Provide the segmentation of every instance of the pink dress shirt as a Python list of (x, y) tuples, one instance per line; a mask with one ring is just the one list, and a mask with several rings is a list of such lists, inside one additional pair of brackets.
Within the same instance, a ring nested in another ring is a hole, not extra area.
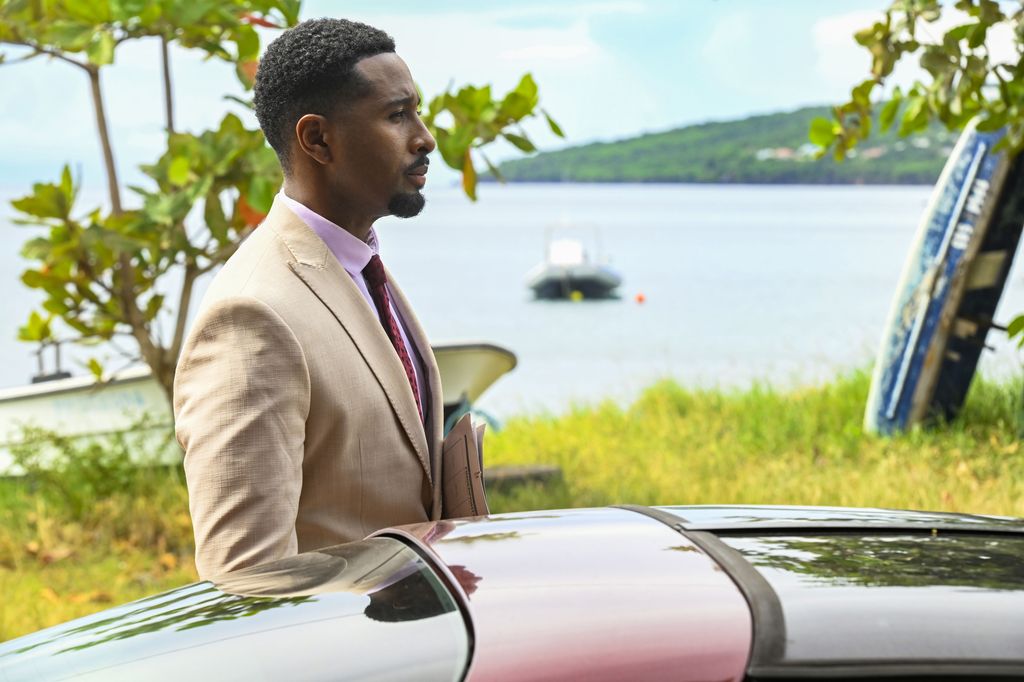
[[(344, 229), (318, 214), (299, 202), (287, 196), (282, 189), (277, 196), (321, 238), (340, 263), (356, 285), (376, 318), (378, 313), (362, 273), (372, 256), (379, 253), (379, 243), (376, 233), (372, 227), (365, 243)], [(419, 393), (423, 398), (424, 410), (429, 395), (426, 389), (424, 374), (417, 351), (409, 339), (405, 323), (392, 301), (394, 297), (388, 283), (391, 310), (398, 324), (401, 339), (413, 361), (413, 367)], [(421, 414), (421, 421), (425, 417)]]

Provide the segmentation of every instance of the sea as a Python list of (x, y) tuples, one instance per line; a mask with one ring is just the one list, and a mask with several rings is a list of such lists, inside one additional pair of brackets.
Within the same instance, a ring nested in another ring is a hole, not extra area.
[[(457, 187), (428, 187), (426, 209), (416, 219), (382, 219), (377, 225), (384, 261), (407, 294), (433, 342), (484, 341), (504, 346), (517, 354), (518, 366), (489, 389), (477, 406), (499, 420), (520, 414), (557, 413), (609, 399), (627, 405), (646, 387), (666, 377), (691, 387), (741, 389), (758, 382), (784, 389), (827, 382), (842, 373), (871, 366), (907, 254), (931, 192), (931, 187), (602, 184), (485, 184), (473, 203)], [(19, 276), (25, 264), (18, 251), (32, 229), (12, 225), (8, 201), (28, 188), (0, 188), (0, 277), (4, 292), (0, 326), (0, 388), (24, 385), (38, 369), (34, 348), (13, 338), (41, 296), (21, 284)], [(543, 259), (547, 238), (579, 237), (593, 256), (607, 261), (624, 278), (618, 300), (537, 302), (525, 284), (526, 273)], [(1007, 377), (1021, 373), (1021, 352), (999, 332), (993, 330), (980, 368), (986, 376)], [(1024, 308), (1024, 283), (1017, 262), (995, 317), (1004, 323)], [(107, 357), (110, 369), (126, 364), (107, 349), (66, 350), (64, 368), (84, 374), (83, 361), (91, 353)]]

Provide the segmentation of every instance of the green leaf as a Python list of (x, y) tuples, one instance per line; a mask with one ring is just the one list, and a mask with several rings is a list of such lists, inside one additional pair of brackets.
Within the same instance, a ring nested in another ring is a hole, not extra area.
[(517, 92), (525, 97), (532, 102), (536, 101), (538, 94), (538, 87), (531, 74), (527, 72), (521, 79), (515, 90)]
[(258, 176), (253, 178), (250, 184), (249, 191), (246, 197), (247, 202), (252, 208), (261, 213), (265, 213), (269, 212), (271, 206), (277, 189), (272, 182), (262, 176)]
[[(467, 140), (465, 135), (461, 134), (453, 134), (449, 131), (444, 129), (437, 129), (435, 136), (438, 148), (446, 165), (456, 170), (461, 170), (464, 163), (464, 158), (471, 140)], [(461, 133), (464, 128), (458, 132)]]
[(949, 39), (958, 42), (970, 37), (979, 24), (975, 23), (970, 23), (954, 27), (945, 33), (945, 39)]
[(69, 312), (70, 308), (61, 300), (56, 298), (48, 298), (43, 304), (44, 309), (53, 314), (59, 316)]
[(505, 97), (500, 104), (498, 109), (497, 116), (502, 122), (509, 121), (518, 121), (529, 115), (532, 111), (532, 105), (526, 97), (516, 92), (510, 92)]
[(225, 96), (224, 94), (223, 99), (235, 102), (250, 110), (254, 110), (254, 105), (252, 100), (239, 97), (230, 94)]
[(1000, 112), (993, 112), (980, 119), (977, 126), (977, 130), (981, 132), (993, 132), (1000, 129), (1008, 123), (1008, 112), (1004, 110)]
[(873, 79), (866, 79), (851, 90), (851, 98), (853, 102), (863, 109), (867, 109), (871, 107), (870, 95), (877, 82)]
[(536, 148), (530, 140), (522, 136), (510, 133), (503, 133), (503, 137), (506, 139), (523, 152), (530, 153), (535, 152)]
[(190, 163), (188, 158), (184, 157), (176, 157), (171, 163), (168, 168), (168, 180), (173, 184), (179, 186), (183, 186), (188, 183), (191, 173)]
[(53, 245), (49, 239), (45, 237), (37, 237), (27, 241), (22, 247), (21, 252), (22, 257), (31, 260), (37, 260), (42, 261), (46, 259), (52, 251)]
[(259, 54), (260, 42), (258, 34), (251, 26), (244, 24), (240, 24), (234, 31), (233, 39), (237, 46), (237, 61), (242, 62), (255, 60)]
[(101, 363), (96, 358), (90, 358), (87, 364), (87, 366), (91, 374), (98, 380), (102, 380), (103, 378), (104, 369)]
[(75, 189), (69, 166), (65, 164), (62, 170), (61, 176), (60, 189), (68, 201), (68, 206), (70, 206), (75, 193)]
[(1013, 338), (1017, 336), (1022, 336), (1018, 344), (1018, 345), (1024, 347), (1024, 326), (1024, 314), (1015, 317), (1007, 326), (1007, 335), (1009, 338)]
[(204, 202), (204, 220), (212, 235), (218, 241), (226, 241), (229, 227), (229, 222), (224, 213), (218, 192), (210, 192), (206, 194)]
[(505, 178), (498, 167), (496, 167), (484, 153), (480, 152), (480, 155), (483, 159), (489, 171), (498, 181), (503, 183), (506, 182)]
[(32, 311), (26, 324), (18, 329), (18, 339), (22, 341), (31, 342), (41, 342), (51, 338), (52, 332), (49, 317), (45, 318), (41, 316), (36, 311)]
[(150, 298), (146, 305), (144, 313), (145, 319), (148, 321), (153, 321), (159, 313), (162, 310), (165, 298), (163, 295), (157, 294)]
[(561, 138), (565, 138), (565, 135), (562, 129), (554, 120), (545, 109), (541, 109), (541, 113), (542, 112), (552, 132), (556, 135)]
[(809, 139), (812, 143), (821, 147), (826, 148), (832, 144), (836, 136), (836, 123), (828, 119), (821, 117), (816, 117), (811, 122), (808, 135)]
[[(119, 22), (126, 22), (138, 17), (141, 14), (149, 7), (154, 5), (159, 9), (159, 3), (152, 2), (152, 0), (110, 0), (110, 7), (112, 19)], [(145, 25), (151, 22), (141, 22)]]
[(899, 136), (905, 136), (923, 129), (927, 122), (928, 116), (928, 112), (925, 107), (926, 103), (925, 97), (918, 93), (913, 93), (908, 99), (908, 104), (900, 123), (899, 132)]
[(902, 91), (897, 87), (893, 92), (891, 99), (882, 107), (879, 116), (879, 126), (882, 131), (886, 131), (890, 129), (895, 119), (897, 113), (902, 102)]
[(33, 194), (12, 201), (11, 205), (19, 211), (38, 218), (53, 218), (66, 219), (70, 211), (67, 197), (60, 186), (48, 183), (38, 183), (33, 186)]
[(90, 62), (98, 66), (108, 65), (112, 63), (114, 58), (115, 39), (111, 33), (107, 31), (99, 31), (94, 36), (87, 49), (87, 55)]
[(857, 43), (866, 47), (879, 41), (879, 36), (888, 32), (887, 28), (882, 23), (876, 23), (870, 27), (858, 31), (854, 33), (854, 38)]
[(924, 52), (920, 59), (920, 63), (921, 67), (928, 71), (934, 78), (938, 78), (956, 68), (956, 62), (952, 60), (948, 54), (938, 47), (931, 47)]
[(70, 17), (78, 21), (95, 25), (105, 23), (111, 21), (110, 6), (108, 0), (63, 0), (64, 9)]
[(78, 52), (87, 48), (94, 37), (95, 28), (93, 24), (63, 19), (59, 19), (47, 26), (43, 38), (43, 42), (51, 44), (63, 51)]
[(464, 157), (464, 161), (462, 167), (462, 184), (464, 191), (469, 198), (473, 201), (477, 200), (476, 192), (477, 180), (477, 176), (470, 149), (466, 149)]

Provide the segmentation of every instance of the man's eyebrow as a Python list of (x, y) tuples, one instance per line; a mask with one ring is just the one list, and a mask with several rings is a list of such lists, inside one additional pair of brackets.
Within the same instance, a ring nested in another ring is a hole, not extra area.
[(383, 105), (386, 108), (402, 105), (406, 105), (412, 103), (419, 107), (420, 101), (418, 94), (414, 93), (410, 93), (410, 94), (392, 99), (385, 102)]

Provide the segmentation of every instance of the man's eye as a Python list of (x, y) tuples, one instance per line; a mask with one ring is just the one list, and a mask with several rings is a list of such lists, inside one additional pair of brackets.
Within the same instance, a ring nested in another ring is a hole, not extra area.
[(405, 110), (400, 110), (390, 114), (389, 118), (395, 120), (400, 120), (406, 116)]

